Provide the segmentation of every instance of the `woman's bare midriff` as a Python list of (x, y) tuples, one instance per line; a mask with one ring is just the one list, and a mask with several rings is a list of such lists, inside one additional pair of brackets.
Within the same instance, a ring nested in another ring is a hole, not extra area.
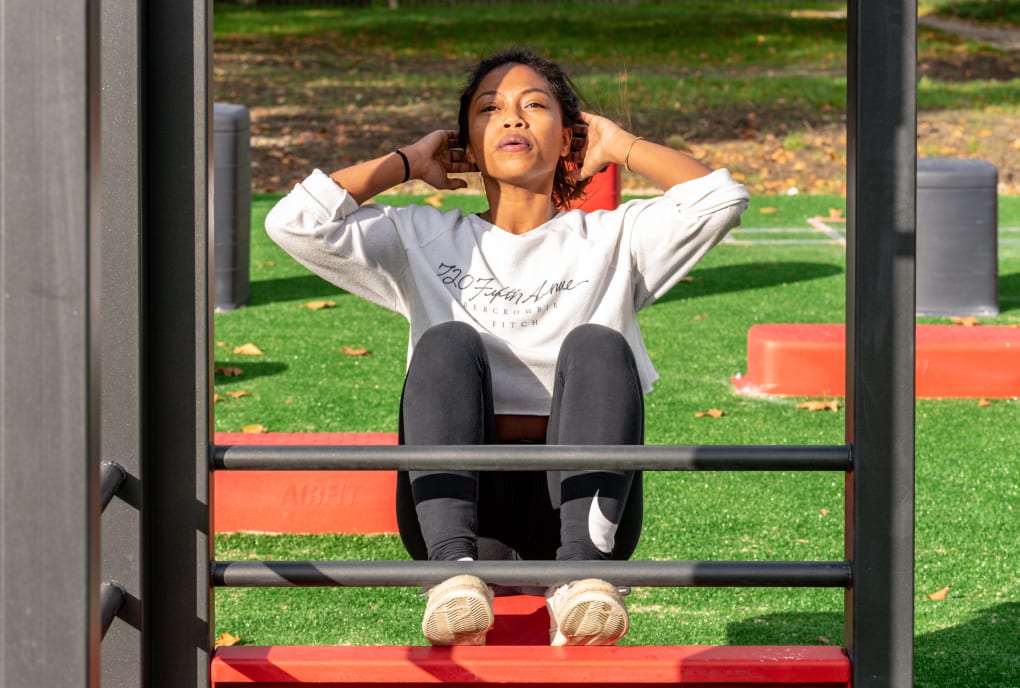
[(545, 443), (548, 420), (548, 416), (526, 415), (495, 415), (495, 424), (497, 441), (501, 443), (510, 443), (523, 441), (537, 443)]

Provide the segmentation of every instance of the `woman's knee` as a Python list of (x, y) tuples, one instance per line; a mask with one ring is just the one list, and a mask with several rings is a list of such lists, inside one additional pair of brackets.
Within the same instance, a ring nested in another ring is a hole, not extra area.
[(415, 346), (409, 366), (409, 375), (439, 375), (443, 380), (448, 380), (451, 373), (484, 370), (487, 366), (487, 356), (480, 334), (470, 326), (464, 323), (451, 321), (431, 327), (421, 336)]
[(421, 352), (433, 356), (452, 357), (461, 356), (476, 356), (480, 353), (484, 353), (484, 346), (480, 334), (468, 324), (455, 321), (451, 321), (435, 325), (426, 330), (419, 339), (414, 348), (415, 357)]
[(603, 325), (588, 323), (575, 328), (566, 336), (562, 345), (562, 351), (569, 355), (579, 356), (587, 360), (603, 360), (607, 356), (621, 357), (625, 360), (633, 363), (633, 353), (625, 337), (619, 332), (609, 327)]

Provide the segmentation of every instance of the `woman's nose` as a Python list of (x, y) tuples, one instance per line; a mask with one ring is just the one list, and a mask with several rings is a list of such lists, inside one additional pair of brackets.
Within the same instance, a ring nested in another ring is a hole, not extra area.
[(514, 110), (507, 113), (506, 117), (502, 125), (506, 128), (517, 127), (522, 127), (524, 123), (523, 119), (518, 112)]

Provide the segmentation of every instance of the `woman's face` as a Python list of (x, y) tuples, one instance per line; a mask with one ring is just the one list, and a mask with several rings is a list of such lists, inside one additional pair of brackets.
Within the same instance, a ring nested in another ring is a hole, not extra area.
[(495, 69), (483, 77), (471, 102), (468, 114), (468, 134), (467, 159), (478, 167), (483, 176), (521, 186), (544, 193), (549, 192), (559, 159), (569, 153), (572, 129), (563, 125), (562, 110), (547, 81), (530, 67), (511, 62)]

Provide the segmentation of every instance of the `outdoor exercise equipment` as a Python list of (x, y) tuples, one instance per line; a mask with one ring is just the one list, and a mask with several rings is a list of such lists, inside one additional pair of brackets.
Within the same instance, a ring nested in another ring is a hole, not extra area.
[[(228, 470), (245, 454), (213, 447), (210, 290), (211, 0), (145, 3), (122, 0), (39, 0), (1, 4), (0, 116), (2, 341), (0, 426), (2, 637), (1, 685), (199, 687), (211, 682), (213, 583), (245, 569), (230, 562), (213, 562), (209, 483), (214, 462)], [(911, 686), (913, 657), (913, 390), (916, 91), (916, 3), (911, 0), (849, 0), (848, 13), (847, 421), (845, 443), (834, 447), (638, 447), (602, 458), (621, 466), (648, 459), (653, 469), (770, 468), (808, 454), (806, 468), (827, 469), (832, 459), (845, 463), (846, 555), (840, 562), (663, 562), (663, 570), (635, 561), (618, 570), (593, 566), (587, 572), (636, 585), (810, 583), (845, 589), (846, 650), (854, 687)], [(463, 454), (362, 449), (332, 453), (331, 464), (372, 469), (471, 463)], [(477, 562), (474, 569), (496, 582), (542, 582), (571, 572), (568, 562)], [(558, 468), (582, 464), (604, 448), (521, 447), (501, 461)], [(449, 573), (447, 564), (412, 561), (394, 571), (388, 562), (365, 562), (377, 582), (425, 584)], [(102, 462), (119, 464), (127, 477), (103, 513), (100, 479)], [(408, 657), (424, 653), (452, 670), (467, 649), (403, 648)], [(542, 655), (550, 659), (556, 649), (527, 647), (514, 660), (519, 667)], [(113, 620), (102, 643), (103, 608)], [(600, 648), (590, 660), (627, 650)], [(276, 469), (290, 461), (281, 451)]]
[[(915, 376), (917, 398), (1010, 398), (1020, 396), (1020, 329), (1007, 326), (918, 325), (916, 330)], [(747, 338), (747, 372), (732, 379), (734, 385), (741, 393), (801, 396), (843, 396), (846, 379), (845, 327), (841, 324), (762, 324), (749, 327)]]

